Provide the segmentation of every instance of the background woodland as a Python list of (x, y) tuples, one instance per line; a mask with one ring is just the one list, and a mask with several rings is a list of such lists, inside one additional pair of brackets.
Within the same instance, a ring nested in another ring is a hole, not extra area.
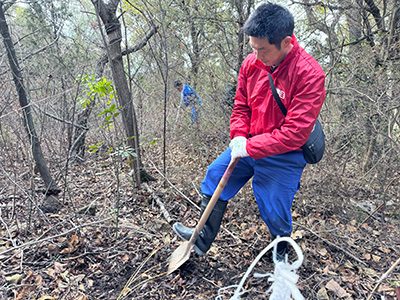
[[(0, 221), (0, 299), (214, 299), (220, 287), (237, 283), (257, 255), (272, 240), (258, 213), (250, 183), (229, 204), (223, 230), (207, 258), (194, 257), (184, 269), (166, 276), (166, 260), (179, 243), (170, 227), (176, 220), (195, 227), (198, 214), (200, 184), (208, 166), (229, 144), (229, 121), (238, 73), (242, 62), (251, 49), (240, 29), (260, 0), (201, 1), (197, 0), (166, 1), (156, 0), (33, 0), (19, 1), (0, 1)], [(400, 232), (400, 4), (398, 0), (303, 1), (277, 1), (290, 9), (296, 20), (295, 34), (299, 42), (322, 66), (326, 74), (326, 99), (319, 118), (326, 134), (326, 152), (320, 164), (307, 166), (293, 207), (294, 237), (307, 256), (301, 271), (300, 290), (307, 299), (396, 299), (400, 293), (399, 266), (382, 277), (400, 257)], [(190, 109), (180, 107), (180, 94), (173, 86), (175, 79), (190, 84), (202, 99), (199, 124), (190, 124)], [(248, 299), (265, 299), (268, 284), (251, 279), (248, 287)]]

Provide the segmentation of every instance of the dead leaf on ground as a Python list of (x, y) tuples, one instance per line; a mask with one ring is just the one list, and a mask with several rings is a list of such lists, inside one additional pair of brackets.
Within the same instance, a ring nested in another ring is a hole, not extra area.
[(65, 271), (67, 267), (67, 264), (63, 264), (58, 262), (55, 262), (54, 265), (54, 272), (57, 274), (59, 274)]
[(375, 262), (379, 262), (381, 259), (381, 257), (376, 255), (372, 255), (373, 261)]
[(79, 243), (79, 237), (75, 234), (71, 236), (71, 240), (67, 243), (70, 245), (68, 247), (63, 249), (60, 253), (63, 254), (68, 254), (72, 253), (76, 251)]
[(293, 238), (295, 240), (301, 239), (303, 236), (305, 232), (304, 230), (299, 230), (291, 234), (291, 238)]
[(370, 276), (373, 277), (379, 277), (379, 276), (376, 271), (370, 268), (365, 268), (364, 271), (365, 274)]
[(292, 217), (295, 218), (300, 217), (302, 216), (295, 211), (292, 212)]
[(392, 250), (382, 247), (378, 247), (378, 249), (384, 253), (389, 254), (391, 251)]
[(343, 298), (351, 296), (337, 283), (337, 282), (332, 279), (325, 285), (326, 289), (335, 293), (335, 295), (339, 297), (339, 298)]
[(10, 276), (6, 277), (6, 281), (10, 284), (17, 284), (22, 280), (23, 276), (22, 274), (17, 274)]
[(322, 249), (318, 249), (317, 252), (319, 254), (322, 256), (326, 256), (328, 253), (327, 249), (325, 248), (320, 248)]
[(325, 287), (322, 287), (322, 288), (318, 290), (317, 295), (318, 295), (318, 299), (325, 300), (329, 300), (329, 295), (328, 297), (327, 291)]
[(247, 229), (242, 233), (242, 237), (245, 239), (253, 239), (254, 235), (256, 231), (256, 228), (254, 227), (250, 227), (252, 228)]
[(347, 227), (347, 231), (352, 232), (357, 232), (357, 228), (353, 226), (348, 225)]

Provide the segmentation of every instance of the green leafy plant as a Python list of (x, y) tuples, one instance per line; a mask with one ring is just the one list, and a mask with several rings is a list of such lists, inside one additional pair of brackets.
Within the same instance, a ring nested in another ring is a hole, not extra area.
[[(101, 126), (104, 128), (109, 129), (113, 128), (113, 123), (116, 117), (118, 117), (120, 113), (121, 107), (112, 102), (117, 99), (116, 92), (113, 86), (111, 81), (104, 77), (97, 81), (93, 74), (86, 74), (81, 76), (77, 77), (76, 81), (80, 80), (85, 87), (87, 97), (78, 97), (77, 99), (84, 109), (97, 97), (100, 100), (105, 102), (108, 107), (98, 114), (100, 116), (105, 116), (105, 123)], [(89, 151), (93, 153), (97, 151), (100, 146), (101, 146), (102, 142), (98, 143), (100, 144), (89, 146)]]
[(99, 142), (98, 144), (94, 145), (90, 145), (89, 147), (89, 151), (90, 153), (94, 153), (97, 152), (103, 143), (103, 141)]
[(115, 151), (109, 151), (110, 155), (113, 156), (128, 157), (132, 156), (133, 157), (137, 157), (137, 154), (135, 153), (133, 148), (126, 146), (122, 143), (116, 147)]
[(395, 282), (391, 282), (390, 286), (393, 287), (400, 287), (400, 281), (393, 281)]
[(154, 146), (155, 145), (157, 141), (161, 141), (163, 139), (161, 138), (153, 138), (153, 139), (150, 143), (151, 146)]
[(107, 102), (108, 106), (116, 96), (114, 87), (112, 86), (112, 82), (103, 76), (101, 80), (97, 80), (93, 74), (87, 75), (89, 74), (85, 74), (76, 78), (76, 80), (80, 80), (86, 88), (86, 95), (88, 96), (83, 98), (79, 97), (77, 99), (81, 105), (85, 108), (94, 100), (97, 95), (100, 99), (106, 97)]
[(113, 127), (112, 126), (114, 119), (120, 114), (119, 110), (122, 108), (119, 106), (114, 105), (116, 104), (111, 104), (109, 108), (107, 108), (102, 112), (98, 114), (99, 116), (104, 115), (106, 116), (105, 121), (107, 121), (103, 124), (103, 128), (109, 129)]

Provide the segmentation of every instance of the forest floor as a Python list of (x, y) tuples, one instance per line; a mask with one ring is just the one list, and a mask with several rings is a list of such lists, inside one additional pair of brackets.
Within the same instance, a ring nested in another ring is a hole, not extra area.
[[(220, 288), (238, 284), (246, 271), (260, 252), (271, 243), (271, 237), (259, 214), (249, 183), (229, 203), (219, 235), (207, 255), (200, 257), (193, 252), (188, 262), (171, 274), (166, 274), (169, 256), (179, 245), (179, 240), (170, 226), (177, 220), (193, 228), (198, 220), (199, 186), (208, 166), (225, 145), (204, 149), (192, 145), (175, 147), (167, 157), (167, 181), (162, 176), (162, 146), (157, 144), (145, 150), (143, 156), (146, 170), (157, 179), (142, 185), (140, 190), (135, 189), (125, 168), (117, 172), (112, 159), (105, 156), (90, 155), (84, 163), (70, 166), (66, 180), (59, 181), (64, 190), (59, 196), (60, 208), (56, 211), (38, 210), (33, 202), (42, 208), (55, 206), (50, 197), (43, 203), (42, 194), (26, 194), (29, 178), (19, 175), (15, 177), (15, 185), (4, 175), (23, 174), (25, 170), (18, 170), (18, 165), (6, 166), (0, 178), (0, 299), (98, 299), (215, 299)], [(367, 299), (382, 276), (400, 258), (400, 230), (399, 195), (390, 194), (391, 186), (385, 195), (375, 194), (370, 189), (352, 188), (352, 178), (338, 180), (325, 162), (318, 165), (306, 167), (300, 189), (295, 198), (292, 211), (294, 224), (292, 237), (304, 252), (304, 262), (297, 271), (299, 278), (297, 285), (305, 299)], [(396, 284), (400, 286), (400, 266), (397, 266), (381, 283), (370, 299), (396, 299)], [(268, 299), (266, 292), (272, 283), (266, 279), (249, 276), (244, 286), (246, 292), (241, 299)], [(269, 251), (259, 262), (253, 272), (262, 273), (273, 272), (274, 265)], [(234, 287), (221, 292), (221, 299), (228, 299), (233, 295)], [(370, 212), (383, 200), (386, 204), (367, 219)], [(297, 259), (291, 250), (289, 261)], [(39, 177), (34, 181), (40, 183)]]

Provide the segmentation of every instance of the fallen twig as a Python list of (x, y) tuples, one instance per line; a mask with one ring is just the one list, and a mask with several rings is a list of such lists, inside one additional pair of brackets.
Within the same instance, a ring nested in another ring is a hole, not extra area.
[(46, 241), (54, 239), (65, 235), (78, 229), (90, 226), (104, 222), (109, 220), (112, 218), (107, 218), (102, 220), (101, 220), (84, 224), (82, 225), (78, 225), (72, 228), (67, 231), (54, 236), (51, 236), (43, 239), (37, 240), (13, 247), (0, 252), (0, 256), (11, 251), (30, 246)]
[(139, 273), (143, 267), (149, 260), (152, 256), (160, 250), (160, 246), (154, 250), (148, 256), (140, 265), (132, 275), (125, 285), (118, 297), (117, 300), (119, 300), (123, 299), (129, 295), (136, 287), (148, 281), (153, 279), (167, 274), (167, 272), (164, 272), (155, 276), (151, 277), (148, 278), (132, 287), (131, 286), (137, 279), (141, 277), (149, 271), (161, 265), (161, 263), (152, 267), (149, 269), (145, 271), (140, 275), (138, 276)]
[(43, 217), (50, 226), (52, 226), (57, 232), (57, 228), (53, 227), (51, 223), (48, 219), (46, 215), (41, 208), (39, 208), (31, 196), (15, 181), (12, 178), (6, 171), (1, 163), (0, 164), (0, 168), (3, 172), (5, 176), (7, 176), (10, 181), (24, 193), (24, 194), (29, 200), (36, 209), (41, 213)]
[(200, 210), (200, 207), (195, 203), (191, 200), (177, 188), (173, 185), (163, 173), (159, 170), (158, 169), (155, 165), (155, 164), (151, 159), (147, 158), (151, 163), (156, 171), (168, 182), (171, 186), (172, 187), (185, 199), (199, 210)]
[(311, 233), (320, 239), (327, 244), (345, 253), (345, 254), (353, 259), (364, 266), (367, 266), (367, 264), (346, 250), (333, 243), (322, 237), (312, 230), (303, 225), (299, 224), (300, 223), (293, 222), (295, 225), (303, 228)]
[(3, 220), (2, 215), (2, 211), (0, 207), (0, 220), (4, 225), (9, 236), (9, 239), (14, 247), (16, 246), (15, 240), (13, 238), (11, 232), (10, 232), (6, 222)]
[[(379, 209), (385, 205), (386, 205), (386, 201), (385, 201), (381, 204), (371, 213), (370, 214), (365, 220), (360, 223), (358, 227), (359, 227), (363, 224), (376, 213)], [(386, 187), (383, 193), (385, 194), (388, 188), (395, 180), (400, 179), (400, 176), (393, 178)]]
[(368, 300), (370, 300), (372, 297), (374, 293), (382, 282), (382, 281), (386, 279), (387, 277), (395, 268), (400, 262), (400, 257), (389, 269), (386, 273), (382, 275), (382, 276), (372, 291), (367, 299)]
[(161, 211), (168, 223), (171, 223), (173, 220), (165, 207), (164, 203), (161, 200), (149, 186), (147, 183), (143, 183), (143, 186), (145, 186), (147, 190), (151, 195), (158, 205), (160, 207)]
[(193, 186), (196, 191), (196, 193), (197, 193), (200, 198), (201, 196), (201, 194), (198, 190), (195, 184), (193, 183), (195, 182), (192, 182)]
[[(200, 210), (200, 207), (195, 203), (191, 200), (177, 188), (166, 178), (162, 172), (158, 170), (153, 161), (147, 157), (147, 158), (153, 166), (158, 173), (176, 190), (179, 194), (195, 207), (199, 210)], [(240, 238), (236, 237), (233, 233), (223, 226), (221, 226), (223, 230), (227, 232), (230, 236), (234, 238), (235, 240), (240, 241)]]

